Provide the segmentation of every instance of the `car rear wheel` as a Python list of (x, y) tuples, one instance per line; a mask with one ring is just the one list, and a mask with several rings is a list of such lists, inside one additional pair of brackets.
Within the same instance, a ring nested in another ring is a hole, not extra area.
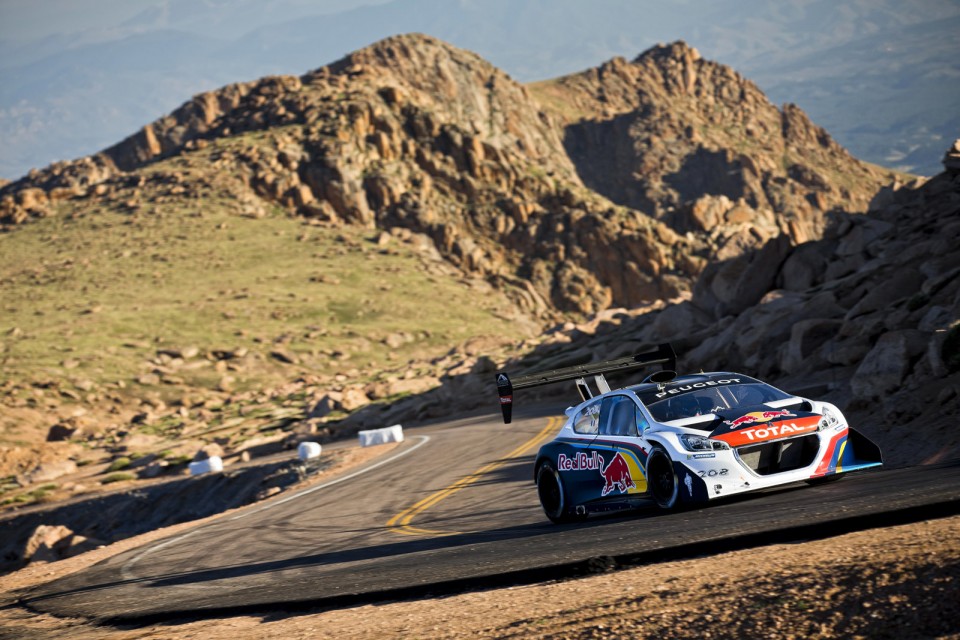
[(575, 514), (571, 514), (562, 480), (559, 473), (550, 462), (543, 462), (539, 468), (537, 475), (537, 481), (538, 495), (543, 509), (548, 518), (555, 523), (563, 523), (575, 521), (582, 518)]
[(654, 500), (661, 509), (668, 510), (672, 509), (677, 505), (679, 494), (679, 483), (674, 470), (673, 463), (666, 451), (660, 447), (653, 447), (647, 461), (647, 473), (650, 492)]

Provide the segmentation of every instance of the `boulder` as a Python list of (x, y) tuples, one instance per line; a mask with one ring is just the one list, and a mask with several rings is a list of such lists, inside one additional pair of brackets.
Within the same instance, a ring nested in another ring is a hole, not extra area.
[(29, 475), (30, 483), (37, 483), (48, 482), (65, 475), (71, 474), (77, 472), (77, 467), (76, 463), (70, 460), (63, 460), (59, 461), (51, 461), (40, 463)]
[(300, 361), (299, 357), (295, 354), (285, 349), (275, 349), (270, 352), (270, 356), (274, 359), (285, 364), (298, 364)]
[(780, 367), (784, 372), (793, 373), (805, 368), (809, 370), (812, 359), (816, 360), (815, 364), (821, 364), (818, 358), (813, 358), (821, 346), (834, 337), (843, 323), (841, 320), (821, 319), (810, 319), (800, 321), (793, 325), (789, 342), (785, 346), (781, 354)]
[(841, 238), (836, 250), (838, 256), (844, 257), (862, 254), (882, 236), (894, 228), (892, 224), (875, 218), (858, 217), (848, 233)]
[(50, 427), (46, 438), (47, 442), (57, 442), (67, 440), (82, 433), (80, 427), (64, 423), (59, 423)]
[(825, 345), (823, 349), (824, 357), (829, 363), (841, 366), (848, 366), (861, 363), (866, 356), (871, 350), (871, 346), (866, 338), (862, 336), (852, 338), (848, 338), (843, 340), (832, 340)]
[(847, 320), (889, 307), (892, 303), (914, 295), (920, 290), (921, 286), (926, 278), (923, 274), (916, 270), (910, 269), (897, 269), (888, 275), (882, 273), (882, 286), (875, 286), (852, 307), (846, 315)]
[(313, 405), (308, 414), (307, 418), (322, 418), (333, 412), (342, 408), (341, 401), (344, 395), (339, 392), (329, 392)]
[(757, 304), (766, 292), (773, 288), (780, 266), (786, 257), (790, 247), (790, 238), (785, 235), (781, 235), (766, 243), (759, 251), (748, 253), (724, 263), (715, 274), (709, 288), (720, 304), (719, 316), (738, 312), (742, 309)]
[(929, 334), (916, 330), (889, 331), (882, 335), (857, 369), (851, 381), (851, 388), (855, 396), (865, 400), (880, 398), (889, 393), (898, 389), (911, 370), (915, 360), (926, 351), (929, 340)]
[(361, 387), (349, 387), (344, 389), (340, 403), (343, 410), (350, 412), (369, 404), (370, 400)]
[(652, 334), (656, 340), (668, 340), (677, 335), (690, 335), (708, 325), (713, 321), (708, 315), (688, 302), (668, 306), (655, 316), (651, 328)]
[(823, 276), (830, 254), (831, 246), (824, 242), (808, 242), (796, 247), (785, 260), (778, 278), (778, 283), (781, 288), (793, 291), (805, 291), (815, 285)]
[(21, 556), (25, 561), (50, 562), (63, 558), (63, 551), (69, 546), (73, 531), (64, 525), (39, 525), (30, 536), (24, 546)]
[(681, 221), (682, 228), (700, 231), (709, 231), (720, 225), (724, 219), (724, 215), (732, 208), (733, 204), (727, 197), (722, 195), (718, 196), (705, 195), (696, 200), (690, 207), (685, 220)]

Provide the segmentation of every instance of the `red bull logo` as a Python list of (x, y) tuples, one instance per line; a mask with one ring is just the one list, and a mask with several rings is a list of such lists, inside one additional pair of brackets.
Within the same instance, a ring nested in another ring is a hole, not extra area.
[(629, 469), (628, 464), (621, 453), (617, 453), (606, 467), (602, 469), (601, 474), (605, 481), (605, 485), (602, 491), (602, 496), (606, 496), (616, 488), (621, 494), (636, 486)]
[(748, 424), (767, 422), (775, 418), (782, 417), (792, 417), (796, 415), (786, 410), (770, 410), (772, 411), (752, 412), (744, 415), (731, 421), (725, 421), (725, 424), (729, 425), (733, 428)]
[(595, 451), (588, 454), (584, 452), (578, 452), (572, 456), (568, 456), (564, 453), (559, 454), (557, 462), (558, 470), (563, 471), (594, 470), (598, 470), (602, 468), (603, 464), (603, 457)]

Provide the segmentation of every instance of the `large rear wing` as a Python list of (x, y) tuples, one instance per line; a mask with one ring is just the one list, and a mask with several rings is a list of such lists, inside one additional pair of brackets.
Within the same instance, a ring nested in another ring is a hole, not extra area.
[(568, 367), (518, 376), (511, 380), (506, 372), (497, 372), (496, 379), (501, 409), (505, 423), (510, 423), (512, 418), (513, 392), (519, 389), (545, 385), (575, 379), (580, 396), (585, 400), (593, 396), (586, 381), (587, 376), (593, 376), (601, 393), (611, 390), (603, 374), (615, 372), (624, 372), (661, 364), (665, 365), (663, 370), (676, 371), (676, 353), (670, 344), (661, 344), (653, 351), (602, 362)]

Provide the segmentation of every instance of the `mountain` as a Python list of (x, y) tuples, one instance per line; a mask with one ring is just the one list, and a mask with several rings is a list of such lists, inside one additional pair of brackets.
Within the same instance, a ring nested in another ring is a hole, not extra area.
[(97, 192), (125, 198), (126, 173), (139, 173), (161, 158), (213, 153), (206, 147), (244, 132), (269, 131), (270, 144), (242, 153), (227, 148), (215, 154), (217, 164), (241, 179), (230, 186), (236, 201), (254, 195), (304, 215), (380, 228), (403, 227), (429, 236), (450, 263), (514, 291), (519, 304), (537, 314), (584, 313), (682, 295), (709, 261), (769, 245), (774, 253), (822, 234), (826, 212), (838, 208), (861, 212), (875, 191), (894, 176), (855, 160), (793, 105), (781, 111), (769, 103), (757, 87), (727, 67), (707, 61), (684, 43), (652, 48), (631, 63), (619, 58), (587, 72), (526, 88), (476, 55), (422, 35), (390, 38), (299, 78), (289, 76), (233, 85), (198, 96), (167, 117), (92, 158), (56, 165), (2, 189), (2, 220), (14, 224), (49, 212), (43, 201), (98, 197)]
[[(196, 3), (181, 0), (158, 3), (134, 16), (132, 8), (115, 6), (93, 27), (88, 16), (76, 16), (53, 36), (35, 26), (0, 39), (0, 70), (6, 90), (0, 100), (0, 134), (6, 142), (0, 162), (0, 174), (11, 179), (53, 160), (89, 154), (175, 107), (185, 91), (195, 93), (241, 78), (296, 73), (397, 32), (426, 32), (476, 52), (521, 81), (540, 80), (581, 70), (601, 60), (646, 49), (659, 42), (684, 39), (709, 57), (733, 66), (756, 82), (775, 103), (797, 103), (857, 156), (899, 170), (931, 175), (937, 172), (940, 149), (958, 133), (954, 106), (960, 99), (956, 82), (942, 81), (959, 75), (954, 34), (960, 6), (949, 0), (827, 2), (816, 0), (789, 3), (685, 0), (662, 6), (619, 0), (605, 1), (603, 12), (576, 0), (469, 1), (403, 0), (346, 10), (350, 3), (307, 3), (297, 0), (252, 3), (242, 0)], [(49, 14), (33, 16), (26, 2), (20, 11), (3, 8), (10, 24), (51, 21)], [(38, 73), (65, 81), (35, 83), (29, 78)], [(59, 14), (73, 17), (72, 8), (58, 3)], [(77, 68), (84, 83), (70, 83)], [(158, 55), (151, 54), (151, 42), (158, 42)], [(144, 51), (132, 46), (143, 38)]]

